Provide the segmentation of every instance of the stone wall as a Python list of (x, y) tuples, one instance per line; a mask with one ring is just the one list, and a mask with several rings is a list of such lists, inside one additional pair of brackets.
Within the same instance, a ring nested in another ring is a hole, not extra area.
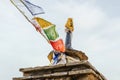
[(30, 68), (21, 68), (20, 71), (23, 72), (23, 77), (13, 78), (13, 80), (106, 80), (104, 76), (100, 73), (87, 61), (81, 61), (79, 62), (69, 63), (65, 64), (61, 64), (53, 66), (45, 66), (39, 67), (41, 66)]

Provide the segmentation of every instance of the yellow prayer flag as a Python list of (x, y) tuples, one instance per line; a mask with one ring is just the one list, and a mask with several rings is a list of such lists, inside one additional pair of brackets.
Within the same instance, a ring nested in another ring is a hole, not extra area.
[(50, 26), (50, 25), (54, 25), (53, 24), (41, 18), (38, 17), (36, 17), (32, 19), (35, 19), (37, 21), (41, 28), (46, 28)]
[(67, 22), (65, 26), (68, 30), (73, 31), (74, 29), (72, 18), (68, 18)]

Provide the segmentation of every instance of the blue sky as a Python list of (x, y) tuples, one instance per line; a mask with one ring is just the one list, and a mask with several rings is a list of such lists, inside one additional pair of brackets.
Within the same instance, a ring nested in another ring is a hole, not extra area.
[[(94, 66), (109, 80), (118, 80), (120, 79), (119, 74), (120, 76), (120, 48), (120, 16), (120, 1), (118, 0), (65, 0), (29, 0), (32, 2), (39, 5), (45, 10), (45, 14), (40, 16), (45, 19), (55, 24), (56, 24), (58, 32), (63, 39), (64, 40), (65, 39), (65, 35), (64, 26), (66, 22), (68, 17), (72, 17), (74, 22), (75, 30), (73, 34), (72, 45), (74, 49), (80, 50), (86, 53), (86, 54), (89, 58), (89, 60), (92, 64)], [(35, 31), (34, 27), (29, 23), (27, 21), (10, 2), (9, 0), (1, 0), (0, 7), (0, 17), (1, 15), (0, 24), (0, 60), (1, 67), (0, 70), (0, 79), (3, 80), (9, 80), (13, 78), (13, 77), (22, 76), (22, 73), (19, 72), (19, 68), (30, 67), (41, 66), (50, 64), (47, 58), (48, 53), (53, 49), (51, 47), (47, 42), (40, 34)]]

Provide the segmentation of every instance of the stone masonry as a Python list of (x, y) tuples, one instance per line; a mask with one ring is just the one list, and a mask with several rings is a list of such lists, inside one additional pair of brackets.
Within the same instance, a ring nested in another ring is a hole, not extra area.
[(53, 65), (49, 66), (42, 66), (26, 68), (21, 68), (20, 71), (23, 72), (23, 77), (12, 78), (14, 79), (12, 80), (106, 80), (108, 79), (104, 79), (106, 78), (94, 68), (87, 60), (83, 60), (83, 61), (76, 62), (64, 64)]

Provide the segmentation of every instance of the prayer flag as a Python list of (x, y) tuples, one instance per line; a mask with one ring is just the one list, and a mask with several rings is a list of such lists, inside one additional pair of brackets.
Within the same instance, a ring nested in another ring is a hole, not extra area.
[(68, 18), (67, 22), (65, 26), (66, 28), (72, 32), (73, 31), (74, 31), (73, 21), (72, 18)]
[(51, 44), (54, 50), (61, 52), (65, 52), (65, 47), (62, 39), (60, 39), (56, 41), (50, 41)]
[(32, 19), (36, 20), (41, 27), (42, 28), (46, 28), (50, 26), (50, 25), (54, 25), (52, 23), (48, 22), (48, 21), (38, 17), (36, 17)]
[(43, 30), (50, 41), (51, 40), (56, 40), (59, 36), (55, 29), (55, 25), (52, 25), (47, 28), (43, 29)]
[(34, 17), (36, 18), (32, 18), (37, 21), (40, 26), (43, 30), (49, 41), (54, 50), (60, 52), (65, 52), (65, 48), (62, 38), (61, 40), (55, 28), (55, 25), (49, 22), (48, 21), (38, 17)]
[(41, 34), (41, 28), (36, 20), (31, 20), (32, 25), (35, 27), (36, 31), (40, 32)]
[(43, 14), (44, 12), (42, 8), (41, 7), (34, 4), (33, 4), (27, 0), (20, 0), (30, 12), (33, 16), (40, 14)]

